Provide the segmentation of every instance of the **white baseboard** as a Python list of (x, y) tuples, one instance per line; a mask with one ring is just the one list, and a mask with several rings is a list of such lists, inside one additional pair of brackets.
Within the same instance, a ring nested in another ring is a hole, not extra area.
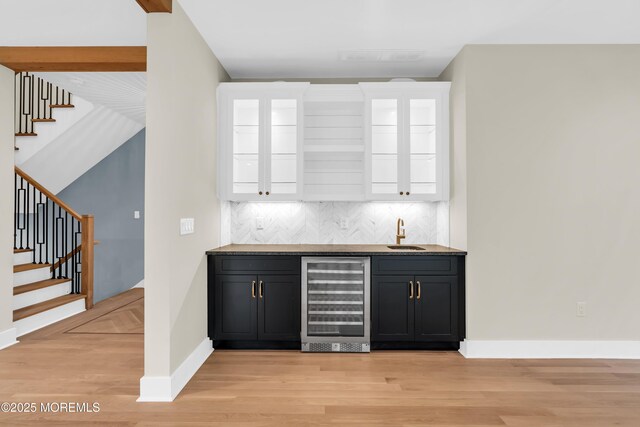
[(137, 288), (144, 288), (144, 279), (142, 280), (132, 287), (132, 289)]
[(172, 402), (188, 382), (210, 355), (213, 351), (212, 342), (209, 338), (205, 338), (183, 362), (170, 376), (145, 376), (140, 379), (140, 397), (136, 400), (139, 402)]
[(543, 340), (537, 341), (533, 340), (529, 341), (517, 340), (512, 341), (504, 340), (497, 341), (491, 340), (466, 340), (460, 343), (460, 353), (467, 358), (493, 358), (552, 359), (575, 358), (604, 359), (640, 359), (640, 341), (549, 341)]
[(6, 330), (1, 332), (0, 333), (0, 350), (8, 347), (18, 343), (17, 338), (17, 333), (16, 328), (10, 328)]

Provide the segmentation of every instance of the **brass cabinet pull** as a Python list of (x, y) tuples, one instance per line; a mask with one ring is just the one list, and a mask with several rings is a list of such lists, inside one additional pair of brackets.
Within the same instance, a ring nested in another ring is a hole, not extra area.
[(255, 298), (256, 296), (256, 292), (255, 288), (256, 284), (256, 281), (252, 281), (251, 288), (251, 292), (252, 298)]
[(410, 288), (410, 292), (409, 299), (413, 299), (414, 293), (414, 286), (413, 281), (411, 281), (409, 282)]
[(417, 287), (417, 294), (416, 299), (418, 299), (418, 301), (421, 297), (421, 285), (420, 281), (416, 281)]
[(259, 191), (258, 194), (261, 195), (264, 193), (261, 191)]
[(261, 281), (259, 283), (259, 297), (262, 298), (263, 298), (264, 294), (264, 283), (265, 282)]
[(271, 194), (270, 193), (268, 190), (266, 193), (267, 196)]
[(398, 194), (403, 195), (404, 195), (404, 192), (402, 191)]
[(408, 190), (406, 193), (407, 196), (411, 194), (410, 193)]

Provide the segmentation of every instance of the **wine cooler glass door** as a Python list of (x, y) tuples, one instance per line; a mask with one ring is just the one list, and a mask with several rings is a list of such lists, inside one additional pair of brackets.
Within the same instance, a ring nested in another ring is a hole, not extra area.
[(365, 264), (369, 261), (361, 258), (327, 259), (315, 258), (309, 260), (305, 263), (306, 287), (306, 329), (308, 337), (366, 337), (365, 325), (368, 320), (368, 308), (366, 303), (368, 295)]

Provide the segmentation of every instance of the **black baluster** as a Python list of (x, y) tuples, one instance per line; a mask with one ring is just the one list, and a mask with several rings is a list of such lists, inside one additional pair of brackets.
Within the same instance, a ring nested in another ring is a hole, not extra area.
[(30, 84), (29, 93), (29, 115), (27, 118), (28, 122), (26, 122), (30, 125), (31, 129), (31, 133), (34, 133), (34, 124), (32, 120), (33, 116), (33, 100), (34, 102), (33, 91), (34, 85), (33, 76), (29, 76), (29, 86)]
[(37, 229), (37, 219), (36, 208), (37, 210), (36, 201), (36, 189), (37, 188), (33, 187), (32, 192), (32, 205), (33, 209), (32, 216), (31, 221), (32, 219), (32, 245), (31, 247), (33, 251), (32, 256), (32, 263), (36, 265), (36, 251)]
[(18, 222), (18, 228), (20, 235), (20, 244), (19, 249), (24, 249), (24, 228), (25, 230), (24, 221), (24, 207), (22, 202), (24, 199), (24, 178), (20, 177), (20, 187), (17, 192), (18, 204), (17, 216)]
[(71, 226), (71, 244), (73, 253), (72, 257), (67, 261), (71, 263), (71, 279), (72, 283), (71, 287), (72, 289), (72, 293), (75, 293), (75, 251), (76, 247), (75, 230), (75, 218), (72, 217)]
[(43, 245), (45, 241), (44, 237), (45, 229), (45, 225), (46, 217), (44, 216), (45, 210), (45, 206), (43, 202), (43, 195), (40, 191), (39, 196), (39, 200), (37, 212), (38, 218), (38, 227), (39, 231), (38, 236), (38, 246), (39, 264), (43, 264)]
[(30, 232), (29, 221), (29, 214), (30, 210), (29, 201), (29, 195), (31, 186), (28, 181), (26, 184), (25, 201), (25, 209), (23, 213), (24, 217), (24, 223), (26, 231), (26, 249), (30, 249), (29, 244), (29, 236)]
[(17, 178), (18, 177), (17, 173), (14, 173), (14, 249), (18, 249), (17, 245), (18, 221), (18, 204), (17, 193), (18, 189)]
[[(68, 224), (69, 216), (68, 212), (65, 211), (64, 230), (64, 252), (63, 250), (64, 255), (63, 255), (66, 259), (67, 254), (69, 253), (68, 249)], [(65, 273), (64, 277), (69, 278), (69, 274), (68, 262), (70, 261), (66, 261), (65, 264)]]
[(23, 76), (21, 73), (19, 76), (20, 81), (19, 84), (19, 124), (18, 129), (19, 133), (24, 133), (22, 128), (23, 114)]
[(50, 228), (49, 223), (49, 204), (50, 202), (48, 196), (45, 196), (45, 202), (44, 223), (43, 221), (44, 227), (44, 232), (43, 236), (44, 240), (45, 260), (45, 264), (49, 264), (49, 251), (50, 245), (49, 232)]

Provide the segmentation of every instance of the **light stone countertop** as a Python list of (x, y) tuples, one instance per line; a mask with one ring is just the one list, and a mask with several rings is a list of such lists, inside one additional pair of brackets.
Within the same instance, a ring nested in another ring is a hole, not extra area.
[(391, 249), (383, 244), (358, 244), (354, 245), (332, 244), (232, 244), (212, 249), (205, 253), (211, 255), (320, 255), (350, 256), (365, 255), (450, 255), (465, 256), (467, 252), (456, 249), (438, 245), (408, 244), (402, 246), (417, 246), (425, 249), (423, 250), (399, 249)]

